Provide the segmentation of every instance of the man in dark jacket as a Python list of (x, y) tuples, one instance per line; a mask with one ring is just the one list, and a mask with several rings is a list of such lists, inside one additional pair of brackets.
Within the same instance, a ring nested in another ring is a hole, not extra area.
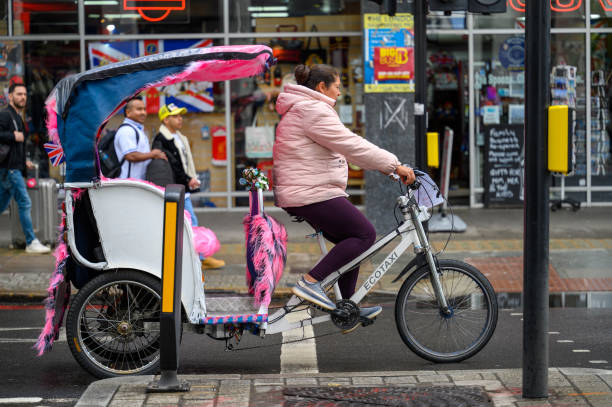
[[(182, 114), (186, 113), (186, 109), (178, 107), (172, 103), (160, 108), (158, 115), (162, 123), (159, 129), (159, 133), (155, 137), (152, 144), (154, 149), (159, 149), (165, 153), (171, 166), (175, 182), (184, 185), (186, 190), (185, 199), (185, 209), (190, 213), (193, 226), (199, 226), (190, 196), (190, 192), (195, 192), (199, 190), (200, 183), (197, 177), (195, 166), (187, 137), (181, 134), (180, 130), (182, 127), (183, 121)], [(216, 259), (212, 257), (202, 258), (202, 269), (214, 269), (223, 267), (226, 263), (222, 260)]]
[(0, 113), (0, 143), (10, 146), (8, 154), (0, 164), (0, 214), (6, 209), (12, 196), (16, 201), (18, 206), (20, 220), (26, 240), (26, 253), (50, 253), (50, 248), (41, 244), (34, 234), (31, 216), (31, 203), (24, 180), (27, 168), (33, 168), (33, 164), (28, 160), (26, 160), (25, 145), (28, 136), (22, 119), (22, 115), (26, 105), (27, 97), (27, 90), (24, 84), (14, 83), (9, 86), (9, 106)]

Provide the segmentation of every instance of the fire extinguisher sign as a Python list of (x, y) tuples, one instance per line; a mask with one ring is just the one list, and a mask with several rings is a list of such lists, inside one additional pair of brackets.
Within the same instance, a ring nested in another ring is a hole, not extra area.
[(414, 92), (414, 28), (413, 15), (408, 13), (398, 13), (392, 17), (387, 15), (367, 13), (364, 16), (364, 45), (365, 67), (364, 77), (365, 81), (365, 92), (373, 93), (388, 92)]

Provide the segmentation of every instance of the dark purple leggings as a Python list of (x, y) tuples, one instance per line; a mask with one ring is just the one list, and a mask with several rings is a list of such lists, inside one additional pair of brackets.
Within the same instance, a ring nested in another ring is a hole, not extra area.
[[(321, 230), (325, 238), (335, 244), (328, 254), (309, 272), (310, 276), (320, 281), (365, 251), (374, 243), (376, 236), (375, 229), (368, 219), (345, 197), (339, 197), (324, 201), (299, 207), (284, 208), (290, 215), (304, 218), (313, 227)], [(345, 274), (338, 281), (341, 292), (343, 298), (348, 298), (354, 293), (360, 267), (356, 267)]]

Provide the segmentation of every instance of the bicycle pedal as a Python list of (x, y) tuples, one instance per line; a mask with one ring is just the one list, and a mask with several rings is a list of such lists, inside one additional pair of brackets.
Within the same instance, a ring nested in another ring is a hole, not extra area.
[(373, 324), (376, 319), (376, 317), (375, 317), (371, 319), (365, 318), (360, 318), (360, 321), (363, 327), (369, 326), (369, 325)]

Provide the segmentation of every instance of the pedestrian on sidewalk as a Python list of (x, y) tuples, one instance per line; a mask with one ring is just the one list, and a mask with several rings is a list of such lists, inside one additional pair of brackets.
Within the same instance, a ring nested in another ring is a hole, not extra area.
[(26, 168), (31, 169), (35, 166), (30, 160), (26, 160), (25, 145), (28, 138), (28, 134), (22, 117), (27, 101), (27, 87), (22, 83), (12, 83), (9, 88), (9, 106), (0, 113), (0, 143), (5, 150), (8, 145), (8, 151), (5, 157), (0, 157), (0, 214), (4, 211), (9, 204), (11, 197), (15, 199), (18, 206), (20, 221), (26, 240), (26, 252), (42, 254), (51, 252), (50, 248), (42, 244), (35, 236), (32, 223), (31, 212), (32, 204), (25, 185)]
[[(335, 303), (328, 298), (320, 283), (324, 278), (368, 249), (375, 240), (376, 234), (373, 225), (347, 198), (346, 191), (348, 174), (347, 160), (365, 169), (377, 170), (387, 175), (398, 174), (406, 184), (414, 182), (415, 176), (411, 168), (402, 165), (395, 155), (371, 143), (346, 128), (333, 107), (340, 96), (340, 76), (332, 66), (320, 64), (311, 66), (298, 65), (295, 70), (296, 85), (287, 84), (277, 99), (276, 110), (282, 117), (277, 127), (273, 152), (274, 168), (274, 191), (275, 205), (281, 207), (291, 215), (303, 218), (314, 227), (322, 230), (324, 237), (336, 245), (330, 252), (293, 286), (292, 293), (327, 310), (335, 310)], [(342, 298), (349, 298), (355, 291), (359, 267), (355, 267), (338, 279)], [(361, 317), (371, 319), (383, 311), (380, 306), (360, 308)]]
[[(183, 114), (188, 111), (184, 108), (179, 108), (175, 104), (171, 103), (160, 108), (158, 115), (161, 122), (158, 133), (155, 137), (152, 144), (153, 148), (164, 152), (170, 165), (175, 183), (184, 185), (186, 190), (185, 197), (185, 208), (190, 214), (192, 226), (198, 226), (198, 220), (194, 210), (191, 198), (191, 193), (199, 191), (200, 183), (197, 177), (195, 166), (188, 139), (180, 131), (183, 125)], [(202, 269), (217, 269), (225, 266), (225, 261), (210, 256), (205, 258), (201, 255), (202, 265)], [(156, 180), (149, 179), (153, 182)]]
[(145, 178), (147, 167), (152, 159), (160, 159), (167, 160), (166, 155), (161, 151), (157, 149), (150, 150), (149, 140), (144, 130), (144, 124), (147, 116), (145, 104), (140, 97), (133, 97), (127, 101), (125, 108), (125, 118), (123, 122), (116, 132), (114, 140), (114, 145), (118, 160), (123, 163), (121, 167), (121, 172), (118, 178), (131, 178), (144, 180)]

